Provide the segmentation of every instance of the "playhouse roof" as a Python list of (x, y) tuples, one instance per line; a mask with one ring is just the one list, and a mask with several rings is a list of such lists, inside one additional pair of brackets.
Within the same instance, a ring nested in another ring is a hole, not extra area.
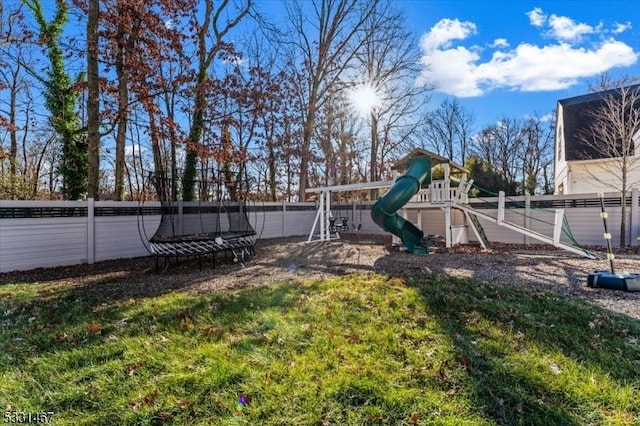
[(433, 166), (440, 164), (447, 164), (451, 167), (451, 171), (456, 171), (464, 173), (470, 173), (467, 169), (460, 165), (452, 161), (433, 152), (420, 148), (416, 148), (407, 155), (399, 160), (392, 168), (393, 170), (397, 170), (401, 171), (405, 169), (409, 161), (410, 160), (417, 157), (422, 157), (426, 156), (430, 158)]

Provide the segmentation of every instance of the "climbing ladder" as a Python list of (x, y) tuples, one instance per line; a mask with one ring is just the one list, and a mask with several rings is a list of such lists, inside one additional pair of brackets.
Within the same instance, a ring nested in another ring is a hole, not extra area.
[(505, 196), (504, 192), (499, 192), (498, 209), (497, 216), (493, 216), (487, 213), (477, 209), (466, 203), (460, 201), (467, 198), (461, 194), (467, 194), (471, 187), (473, 180), (468, 181), (461, 179), (459, 187), (458, 196), (453, 199), (453, 207), (462, 211), (468, 219), (475, 234), (483, 248), (489, 247), (489, 241), (479, 220), (482, 219), (525, 235), (540, 241), (579, 255), (592, 259), (597, 259), (598, 257), (595, 253), (578, 246), (565, 243), (560, 240), (562, 229), (564, 213), (564, 209), (556, 209), (555, 214), (553, 232), (553, 236), (551, 237), (523, 226), (510, 222), (505, 221)]
[(481, 245), (485, 250), (490, 246), (490, 242), (476, 214), (472, 213), (462, 210), (465, 216), (470, 224), (473, 231)]

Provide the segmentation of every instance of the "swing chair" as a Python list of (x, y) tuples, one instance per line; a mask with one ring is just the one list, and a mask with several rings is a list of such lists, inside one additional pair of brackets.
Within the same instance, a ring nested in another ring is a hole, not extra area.
[[(349, 225), (348, 220), (349, 222), (348, 211), (348, 207), (345, 207), (345, 215), (343, 212), (342, 205), (339, 198), (337, 198), (338, 212), (339, 215), (338, 218), (340, 221), (336, 226), (334, 217), (334, 225), (337, 231), (344, 232), (349, 230)], [(330, 219), (330, 228), (331, 226), (331, 217)]]
[(154, 255), (157, 269), (159, 259), (163, 258), (167, 267), (170, 257), (197, 257), (200, 265), (202, 256), (212, 255), (214, 268), (217, 253), (231, 253), (234, 262), (244, 266), (244, 260), (254, 254), (256, 234), (248, 219), (245, 195), (248, 187), (246, 182), (224, 182), (213, 178), (214, 174), (211, 170), (200, 170), (199, 178), (193, 181), (197, 200), (188, 202), (177, 199), (181, 196), (178, 186), (182, 184), (182, 173), (151, 173), (150, 178), (161, 202), (162, 213), (160, 225), (154, 235), (149, 240), (149, 250)]
[[(352, 227), (354, 231), (360, 231), (362, 227), (362, 218), (363, 202), (361, 198), (360, 198), (358, 206), (357, 206), (360, 213), (359, 214), (359, 221), (356, 225), (355, 220), (355, 211), (353, 211), (352, 216)], [(355, 204), (354, 207), (355, 209)]]

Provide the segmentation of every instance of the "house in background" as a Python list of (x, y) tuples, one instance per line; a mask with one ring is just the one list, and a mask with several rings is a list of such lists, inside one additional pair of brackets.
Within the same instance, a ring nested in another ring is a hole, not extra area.
[[(620, 168), (618, 159), (613, 158), (605, 153), (606, 149), (599, 149), (584, 141), (594, 120), (594, 113), (604, 108), (608, 99), (619, 99), (621, 90), (626, 90), (627, 93), (640, 91), (640, 84), (620, 89), (616, 89), (569, 98), (558, 101), (556, 114), (554, 192), (556, 194), (566, 194), (608, 192), (619, 191), (620, 186), (618, 174), (612, 173)], [(633, 138), (635, 148), (633, 166), (629, 168), (630, 177), (628, 176), (629, 189), (640, 186), (640, 130)]]

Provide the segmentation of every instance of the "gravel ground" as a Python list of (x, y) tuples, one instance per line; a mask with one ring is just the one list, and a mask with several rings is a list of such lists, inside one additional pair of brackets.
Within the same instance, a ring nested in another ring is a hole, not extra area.
[[(175, 290), (203, 293), (224, 289), (265, 286), (278, 281), (308, 278), (324, 278), (354, 272), (381, 272), (395, 274), (407, 271), (430, 273), (441, 273), (550, 291), (591, 301), (609, 310), (640, 319), (640, 292), (634, 293), (586, 287), (587, 274), (595, 270), (608, 268), (607, 260), (591, 260), (548, 246), (518, 246), (496, 245), (490, 250), (467, 246), (450, 249), (438, 248), (436, 252), (425, 256), (409, 254), (391, 246), (390, 237), (353, 234), (334, 241), (306, 243), (304, 238), (262, 240), (258, 242), (254, 259), (242, 266), (218, 259), (219, 266), (214, 269), (204, 259), (200, 270), (196, 260), (183, 260), (168, 267), (166, 271), (156, 272), (153, 258), (141, 258), (101, 262), (93, 265), (40, 269), (31, 271), (0, 274), (0, 284), (15, 281), (38, 282), (47, 287), (58, 288), (72, 288), (78, 297), (91, 299), (101, 303), (113, 300), (152, 296)], [(640, 272), (640, 254), (635, 249), (617, 255), (616, 272)]]

